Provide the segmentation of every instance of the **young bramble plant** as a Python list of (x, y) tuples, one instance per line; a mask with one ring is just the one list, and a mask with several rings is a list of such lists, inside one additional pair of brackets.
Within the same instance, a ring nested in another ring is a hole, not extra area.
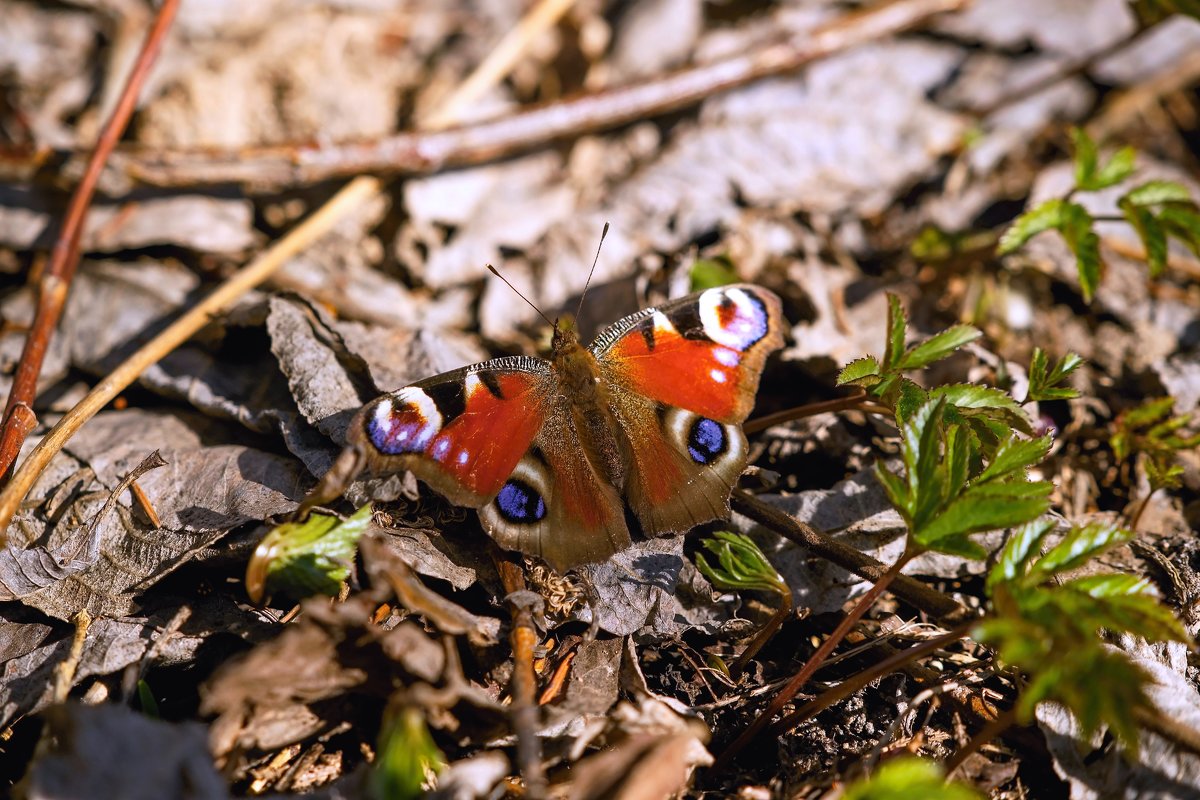
[(946, 781), (941, 767), (934, 762), (911, 756), (903, 756), (887, 761), (868, 778), (857, 782), (846, 788), (841, 800), (981, 800), (983, 796), (964, 784)]
[[(1132, 175), (1135, 167), (1135, 151), (1129, 147), (1121, 148), (1106, 162), (1101, 165), (1096, 144), (1082, 129), (1073, 129), (1072, 136), (1074, 150), (1075, 186), (1067, 197), (1049, 199), (1020, 215), (1001, 236), (997, 251), (1001, 255), (1014, 252), (1036, 235), (1049, 230), (1057, 231), (1075, 256), (1080, 284), (1085, 300), (1091, 302), (1104, 271), (1099, 238), (1094, 229), (1096, 220), (1088, 209), (1070, 198), (1079, 193), (1099, 191), (1117, 185)], [(1174, 238), (1200, 256), (1200, 212), (1187, 187), (1177, 182), (1154, 180), (1139, 185), (1122, 195), (1117, 202), (1121, 219), (1129, 224), (1141, 240), (1152, 278), (1161, 275), (1167, 266), (1169, 238)]]
[(1068, 377), (1084, 363), (1082, 358), (1073, 352), (1068, 352), (1051, 367), (1046, 354), (1040, 347), (1035, 347), (1032, 354), (1028, 374), (1029, 384), (1027, 393), (1022, 405), (1032, 402), (1042, 402), (1072, 399), (1080, 396), (1078, 391), (1061, 385)]
[(1049, 495), (1053, 487), (1048, 481), (1028, 481), (1026, 471), (1044, 458), (1051, 444), (1050, 437), (1022, 440), (1011, 433), (999, 443), (985, 464), (978, 439), (970, 426), (946, 419), (947, 398), (932, 397), (901, 423), (901, 453), (904, 469), (901, 476), (876, 463), (876, 475), (892, 504), (904, 518), (909, 532), (908, 555), (930, 550), (977, 559), (985, 557), (987, 552), (969, 537), (974, 534), (1020, 524), (1042, 515), (1049, 507)]
[(255, 603), (277, 591), (299, 599), (318, 593), (335, 597), (350, 575), (358, 540), (368, 529), (372, 516), (372, 506), (368, 503), (344, 520), (330, 514), (312, 513), (305, 521), (284, 523), (271, 530), (258, 545), (248, 564), (245, 581), (248, 594)]
[(1053, 520), (1043, 519), (1023, 525), (1012, 534), (987, 577), (986, 589), (992, 604), (987, 617), (975, 629), (972, 637), (995, 648), (1001, 661), (1020, 669), (1029, 676), (1012, 713), (1018, 721), (1028, 721), (1039, 703), (1056, 700), (1072, 711), (1088, 734), (1106, 724), (1132, 751), (1137, 749), (1138, 714), (1154, 713), (1144, 689), (1148, 677), (1121, 652), (1103, 643), (1100, 632), (1131, 633), (1151, 641), (1190, 641), (1176, 616), (1159, 602), (1155, 589), (1147, 580), (1125, 573), (1095, 574), (1071, 578), (1068, 574), (1100, 554), (1133, 538), (1133, 532), (1105, 522), (1073, 527), (1043, 555), (1041, 549), (1056, 528)]
[(733, 674), (739, 672), (772, 636), (791, 613), (793, 607), (791, 591), (782, 575), (778, 573), (755, 542), (747, 536), (727, 531), (719, 531), (701, 543), (717, 558), (717, 565), (711, 565), (702, 553), (697, 553), (696, 562), (698, 570), (718, 588), (729, 591), (762, 591), (774, 594), (778, 599), (778, 608), (769, 621), (762, 627), (731, 668)]
[(1175, 398), (1168, 396), (1148, 401), (1119, 415), (1113, 424), (1113, 432), (1109, 441), (1117, 461), (1125, 463), (1141, 453), (1140, 465), (1147, 479), (1149, 490), (1130, 517), (1130, 526), (1135, 528), (1151, 496), (1158, 490), (1179, 488), (1185, 470), (1177, 462), (1177, 456), (1181, 451), (1200, 446), (1200, 433), (1188, 435), (1182, 431), (1193, 422), (1192, 414), (1174, 415)]

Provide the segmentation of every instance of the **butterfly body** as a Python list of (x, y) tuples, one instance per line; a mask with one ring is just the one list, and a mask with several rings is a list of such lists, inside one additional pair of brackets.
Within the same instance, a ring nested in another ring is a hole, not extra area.
[(773, 293), (751, 285), (736, 285), (712, 289), (633, 314), (606, 328), (589, 348), (581, 344), (573, 330), (556, 326), (549, 360), (522, 356), (494, 359), (420, 381), (367, 404), (350, 425), (348, 440), (360, 463), (377, 473), (407, 469), (456, 504), (478, 508), (483, 526), (501, 546), (541, 557), (559, 570), (606, 558), (630, 544), (626, 504), (647, 536), (680, 531), (727, 514), (729, 493), (746, 464), (749, 447), (739, 425), (750, 412), (765, 358), (783, 344), (780, 302)]

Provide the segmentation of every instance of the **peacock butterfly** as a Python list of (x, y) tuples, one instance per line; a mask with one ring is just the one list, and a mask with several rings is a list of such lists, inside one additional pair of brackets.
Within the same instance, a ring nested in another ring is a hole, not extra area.
[(680, 531), (727, 515), (730, 491), (747, 463), (748, 445), (740, 426), (751, 410), (766, 357), (783, 345), (781, 302), (774, 293), (750, 284), (737, 284), (710, 289), (632, 314), (604, 329), (589, 348), (582, 345), (573, 329), (555, 323), (549, 360), (521, 355), (493, 359), (419, 381), (368, 403), (351, 421), (343, 456), (305, 503), (309, 506), (337, 496), (347, 481), (364, 469), (377, 474), (408, 470), (455, 504), (477, 508), (483, 526), (501, 547), (540, 557), (558, 570), (605, 559), (631, 544), (622, 497), (647, 536)]

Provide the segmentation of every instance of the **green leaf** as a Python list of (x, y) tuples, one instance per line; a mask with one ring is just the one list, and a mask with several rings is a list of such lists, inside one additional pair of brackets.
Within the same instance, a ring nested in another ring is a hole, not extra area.
[(914, 538), (927, 549), (939, 549), (938, 544), (942, 539), (951, 536), (985, 532), (1023, 524), (1044, 514), (1050, 507), (1048, 496), (1053, 487), (1049, 483), (1039, 484), (1016, 483), (1011, 486), (1022, 488), (1010, 495), (982, 495), (978, 492), (969, 492), (953, 502), (932, 522), (919, 531), (913, 531)]
[(988, 576), (987, 583), (988, 593), (992, 594), (995, 586), (1001, 583), (1012, 582), (1024, 577), (1032, 561), (1040, 555), (1039, 548), (1046, 537), (1055, 527), (1052, 519), (1039, 519), (1025, 524), (1015, 529), (1006, 542)]
[(902, 756), (883, 763), (870, 778), (859, 781), (849, 786), (841, 796), (843, 800), (984, 800), (982, 796), (966, 785), (954, 782), (945, 782), (941, 766), (933, 762), (910, 756)]
[(1071, 528), (1061, 541), (1036, 562), (1031, 571), (1031, 576), (1043, 580), (1053, 575), (1076, 568), (1108, 549), (1133, 539), (1133, 533), (1112, 523), (1095, 522), (1084, 526), (1076, 526)]
[(1028, 415), (1016, 400), (1006, 392), (995, 388), (974, 384), (951, 384), (936, 387), (928, 392), (930, 398), (945, 398), (953, 409), (967, 416), (982, 414), (1029, 435), (1033, 433), (1032, 423)]
[(1175, 237), (1189, 247), (1195, 255), (1200, 256), (1200, 215), (1195, 208), (1187, 208), (1179, 206), (1166, 206), (1159, 212), (1158, 219), (1170, 235)]
[(899, 372), (900, 364), (905, 351), (905, 344), (907, 332), (907, 318), (899, 297), (891, 292), (886, 294), (888, 302), (888, 337), (883, 362), (884, 369), (888, 372)]
[(783, 595), (790, 594), (790, 589), (785, 580), (775, 569), (756, 543), (747, 536), (727, 531), (719, 531), (703, 541), (701, 545), (717, 556), (718, 566), (711, 566), (702, 553), (696, 553), (697, 567), (701, 573), (719, 588), (727, 590), (753, 590), (768, 591)]
[(689, 272), (690, 288), (692, 292), (698, 292), (738, 282), (740, 279), (732, 262), (728, 257), (723, 255), (712, 259), (700, 259), (694, 262)]
[(1076, 203), (1067, 203), (1063, 209), (1060, 230), (1068, 246), (1075, 255), (1080, 283), (1085, 300), (1090, 302), (1099, 284), (1103, 270), (1099, 247), (1100, 240), (1093, 228), (1093, 219), (1090, 213), (1082, 206)]
[(908, 350), (901, 360), (900, 369), (905, 370), (918, 369), (945, 358), (956, 350), (980, 337), (983, 333), (971, 325), (956, 325), (941, 332)]
[(1063, 199), (1052, 199), (1044, 202), (1020, 215), (1001, 236), (997, 251), (1000, 256), (1015, 251), (1035, 236), (1047, 230), (1060, 229), (1063, 225), (1064, 210), (1067, 204)]
[(1133, 147), (1126, 146), (1117, 150), (1108, 161), (1095, 175), (1087, 187), (1080, 187), (1091, 191), (1104, 189), (1122, 182), (1135, 171), (1136, 152)]
[(1159, 601), (1156, 589), (1148, 580), (1124, 573), (1111, 573), (1087, 576), (1064, 583), (1059, 591), (1086, 596), (1091, 601), (1090, 608), (1080, 610), (1080, 616), (1086, 616), (1095, 627), (1120, 632), (1129, 632), (1151, 641), (1177, 641), (1190, 643), (1190, 637), (1178, 618)]
[(1088, 190), (1096, 175), (1098, 166), (1098, 149), (1095, 143), (1083, 128), (1073, 127), (1070, 131), (1074, 152), (1074, 167), (1076, 188), (1083, 190)]
[(397, 712), (386, 715), (379, 736), (377, 755), (368, 775), (366, 793), (371, 800), (414, 800), (424, 796), (434, 783), (433, 778), (445, 767), (445, 758), (432, 738), (421, 711), (415, 707), (405, 706)]
[(866, 356), (850, 362), (839, 373), (836, 384), (840, 386), (849, 384), (867, 386), (873, 385), (879, 381), (880, 375), (880, 369), (877, 360), (871, 356)]
[(1083, 363), (1083, 359), (1075, 353), (1068, 352), (1052, 368), (1048, 368), (1046, 353), (1039, 347), (1035, 347), (1031, 359), (1029, 370), (1029, 388), (1025, 402), (1041, 402), (1074, 398), (1080, 396), (1076, 390), (1058, 386)]
[(1017, 473), (1024, 475), (1024, 470), (1042, 461), (1046, 457), (1053, 441), (1048, 435), (1037, 439), (1021, 440), (1013, 437), (1002, 443), (982, 473), (975, 480), (976, 484), (1009, 477)]
[(1170, 463), (1162, 463), (1158, 458), (1150, 457), (1144, 461), (1144, 466), (1151, 493), (1163, 489), (1178, 489), (1182, 484), (1182, 480), (1185, 470), (1181, 465)]
[(904, 379), (899, 382), (899, 391), (895, 403), (896, 417), (898, 421), (910, 418), (929, 398), (928, 394), (916, 383), (908, 379)]
[(149, 685), (144, 679), (139, 679), (136, 684), (139, 709), (145, 716), (156, 719), (161, 719), (160, 710)]
[(1168, 255), (1166, 231), (1149, 209), (1135, 206), (1122, 201), (1120, 206), (1126, 218), (1137, 234), (1146, 252), (1146, 257), (1151, 277), (1158, 277), (1165, 271)]
[(1177, 182), (1161, 180), (1152, 180), (1138, 186), (1120, 198), (1120, 202), (1135, 207), (1144, 207), (1157, 205), (1165, 203), (1186, 202), (1191, 202), (1192, 199), (1188, 190), (1183, 184)]
[(344, 521), (333, 515), (312, 513), (306, 521), (285, 523), (271, 530), (259, 544), (247, 568), (246, 580), (247, 592), (256, 601), (278, 590), (298, 599), (314, 594), (337, 595), (343, 582), (348, 579), (359, 539), (368, 529), (372, 519), (372, 509), (369, 502)]

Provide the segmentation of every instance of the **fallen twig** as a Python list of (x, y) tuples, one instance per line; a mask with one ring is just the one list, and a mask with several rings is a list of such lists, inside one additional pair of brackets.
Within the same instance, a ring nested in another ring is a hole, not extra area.
[(818, 59), (922, 25), (937, 14), (960, 9), (967, 0), (895, 0), (861, 12), (848, 15), (793, 39), (713, 63), (699, 65), (640, 83), (555, 102), (492, 120), (445, 130), (405, 132), (372, 141), (296, 144), (228, 150), (205, 150), (162, 152), (128, 151), (120, 154), (120, 168), (131, 178), (160, 186), (194, 186), (198, 184), (241, 183), (275, 189), (362, 173), (428, 174), (447, 167), (474, 165), (534, 149), (555, 141), (610, 129), (624, 124), (689, 107), (713, 95), (767, 77), (791, 72)]
[[(6, 403), (3, 423), (0, 427), (0, 476), (8, 475), (24, 440), (32, 428), (29, 419), (37, 388), (37, 383), (50, 340), (61, 316), (80, 256), (80, 243), (89, 208), (103, 169), (132, 116), (142, 86), (159, 53), (167, 31), (172, 23), (179, 5), (179, 0), (164, 0), (124, 86), (119, 100), (101, 132), (81, 180), (73, 194), (60, 231), (38, 286), (36, 310), (13, 379), (12, 387)], [(0, 547), (4, 540), (0, 533)]]
[[(875, 559), (854, 548), (837, 541), (743, 491), (735, 490), (730, 498), (733, 510), (761, 524), (819, 556), (867, 580), (878, 581), (888, 568)], [(907, 576), (899, 575), (891, 585), (890, 592), (945, 624), (955, 624), (967, 618), (968, 610), (952, 598), (931, 588)]]
[[(349, 184), (317, 211), (278, 242), (219, 286), (208, 296), (134, 353), (102, 380), (48, 432), (17, 469), (8, 485), (0, 493), (0, 532), (6, 530), (21, 502), (50, 460), (82, 425), (137, 379), (145, 370), (181, 345), (244, 294), (267, 279), (272, 273), (327, 232), (348, 213), (378, 192), (378, 183), (374, 178), (360, 177)], [(4, 534), (0, 533), (0, 547), (7, 543)]]
[(514, 659), (514, 668), (510, 686), (512, 705), (511, 718), (517, 741), (517, 763), (525, 783), (525, 796), (533, 800), (540, 800), (546, 796), (547, 785), (541, 758), (541, 745), (537, 735), (539, 715), (536, 678), (533, 665), (534, 650), (540, 638), (535, 622), (535, 616), (541, 613), (543, 601), (541, 596), (527, 589), (522, 567), (511, 558), (496, 552), (495, 562), (507, 594), (506, 601), (512, 616), (512, 627), (510, 637)]

